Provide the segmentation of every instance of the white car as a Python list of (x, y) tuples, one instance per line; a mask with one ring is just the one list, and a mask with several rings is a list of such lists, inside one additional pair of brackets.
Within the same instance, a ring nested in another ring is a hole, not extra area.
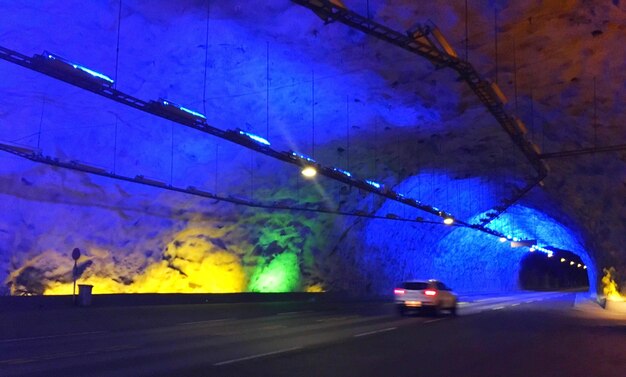
[(405, 315), (407, 311), (414, 310), (429, 310), (437, 316), (441, 310), (449, 310), (454, 317), (457, 312), (457, 305), (458, 297), (453, 291), (442, 282), (435, 280), (416, 280), (403, 282), (399, 287), (394, 289), (394, 296), (397, 309), (400, 315)]

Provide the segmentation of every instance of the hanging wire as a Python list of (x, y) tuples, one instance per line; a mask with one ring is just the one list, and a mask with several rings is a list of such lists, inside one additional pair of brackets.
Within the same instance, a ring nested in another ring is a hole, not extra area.
[(349, 116), (349, 98), (350, 97), (346, 96), (346, 138), (347, 136), (346, 143), (346, 156), (347, 160), (346, 167), (349, 172), (350, 168), (350, 137)]
[(172, 122), (171, 127), (171, 150), (170, 169), (170, 185), (172, 185), (173, 181), (174, 161), (174, 125)]
[(270, 140), (269, 139), (269, 111), (270, 89), (270, 77), (269, 54), (269, 42), (267, 42), (266, 47), (266, 91), (267, 89), (266, 96), (266, 139)]
[(206, 90), (208, 70), (208, 48), (210, 24), (210, 5), (211, 1), (209, 0), (207, 2), (207, 19), (206, 23), (205, 44), (205, 57), (204, 70), (203, 93), (203, 111), (205, 115), (207, 113), (206, 108)]
[[(116, 44), (116, 52), (115, 69), (115, 73), (114, 88), (117, 88), (118, 78), (119, 56), (119, 51), (121, 31), (121, 18), (122, 4), (122, 0), (119, 1), (118, 12), (117, 39)], [(117, 150), (118, 128), (118, 117), (119, 116), (115, 115), (114, 136), (113, 162), (113, 173), (117, 172), (116, 171), (117, 159)]]
[(314, 70), (312, 70), (311, 77), (311, 102), (312, 126), (311, 139), (312, 137), (311, 146), (311, 156), (314, 160), (315, 156), (315, 75)]
[(40, 149), (40, 143), (42, 131), (43, 120), (45, 107), (46, 100), (45, 93), (42, 99), (42, 108), (40, 118), (39, 128), (37, 140), (37, 149)]

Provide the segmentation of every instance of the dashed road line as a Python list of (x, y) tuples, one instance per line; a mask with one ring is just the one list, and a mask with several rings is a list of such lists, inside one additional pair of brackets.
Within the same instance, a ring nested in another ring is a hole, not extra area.
[(270, 352), (253, 355), (248, 356), (235, 359), (228, 360), (212, 364), (215, 366), (218, 366), (231, 364), (235, 363), (254, 359), (274, 355), (293, 351), (303, 348), (301, 347), (291, 347), (293, 348), (288, 348)]
[(44, 336), (35, 337), (17, 338), (0, 340), (0, 343), (6, 343), (24, 341), (35, 340), (50, 339), (67, 337), (74, 336), (88, 335), (95, 334), (105, 333), (108, 331), (93, 331), (89, 332), (85, 332), (75, 333)]
[(386, 328), (378, 330), (367, 332), (362, 333), (354, 335), (354, 337), (359, 337), (371, 335), (380, 333), (385, 332), (391, 331), (397, 329), (397, 327), (389, 327), (391, 328)]

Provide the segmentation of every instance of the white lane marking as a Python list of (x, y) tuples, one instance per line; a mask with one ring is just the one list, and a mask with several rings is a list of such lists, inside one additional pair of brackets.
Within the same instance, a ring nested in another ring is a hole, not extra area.
[(440, 321), (447, 319), (445, 318), (440, 318), (438, 319), (429, 320), (422, 323), (424, 323), (424, 324), (437, 322)]
[(300, 347), (291, 347), (293, 348), (288, 348), (270, 352), (259, 354), (244, 357), (235, 359), (228, 360), (220, 362), (213, 364), (214, 366), (218, 366), (230, 364), (248, 360), (259, 358), (272, 355), (294, 351), (302, 348)]
[(376, 334), (379, 333), (391, 331), (397, 329), (397, 327), (389, 327), (391, 328), (386, 328), (378, 330), (367, 332), (362, 333), (354, 335), (354, 337), (359, 337)]
[(293, 311), (289, 312), (285, 312), (277, 313), (276, 315), (280, 316), (289, 315), (294, 315), (304, 313), (311, 312), (309, 311)]
[(500, 310), (506, 308), (503, 306), (496, 306), (498, 307), (493, 307), (492, 310)]
[(108, 331), (94, 331), (90, 332), (85, 332), (65, 334), (54, 335), (46, 336), (32, 337), (20, 338), (8, 339), (0, 340), (0, 343), (4, 343), (24, 341), (34, 340), (49, 339), (67, 337), (74, 336), (87, 335), (94, 334), (105, 333)]
[(201, 324), (210, 324), (222, 322), (230, 320), (232, 320), (235, 318), (226, 318), (222, 319), (219, 319), (202, 321), (188, 322), (180, 323), (176, 325), (178, 326), (194, 325)]

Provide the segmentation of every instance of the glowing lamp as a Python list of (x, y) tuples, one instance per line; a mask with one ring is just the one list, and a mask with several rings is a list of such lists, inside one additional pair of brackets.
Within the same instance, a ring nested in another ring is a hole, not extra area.
[(270, 146), (271, 145), (269, 141), (264, 138), (254, 134), (246, 132), (242, 130), (239, 130), (239, 134), (247, 137), (258, 143), (268, 146)]
[(571, 260), (570, 265), (574, 265), (574, 262), (572, 261)]
[(381, 184), (374, 181), (369, 180), (365, 180), (365, 182), (371, 186), (376, 187), (374, 188), (380, 189), (382, 185)]
[(583, 265), (583, 269), (587, 269), (587, 266), (585, 265)]
[(502, 244), (503, 243), (507, 241), (506, 237), (500, 237), (499, 240)]
[(311, 178), (317, 175), (317, 171), (314, 167), (310, 166), (306, 166), (302, 169), (301, 174), (307, 178)]
[(565, 258), (561, 258), (560, 260), (561, 262), (565, 262), (567, 260)]
[(579, 262), (579, 264), (577, 264), (577, 267), (580, 268), (582, 266)]
[(203, 122), (206, 121), (206, 117), (202, 114), (164, 99), (159, 99), (159, 101), (150, 103), (153, 104), (153, 109), (157, 110), (163, 113), (167, 113), (170, 117), (181, 118), (192, 121), (199, 121)]
[(446, 217), (443, 222), (445, 223), (443, 224), (450, 225), (454, 223), (454, 219), (451, 217)]
[(44, 51), (43, 55), (34, 57), (41, 59), (39, 61), (49, 69), (56, 71), (59, 73), (64, 73), (82, 78), (82, 79), (91, 81), (99, 85), (112, 86), (114, 82), (110, 77), (80, 65), (71, 62), (57, 55)]
[(510, 240), (513, 238), (511, 235), (507, 235), (506, 237), (509, 241)]
[(348, 177), (352, 177), (352, 174), (350, 172), (337, 168), (333, 168), (333, 170), (344, 175)]

